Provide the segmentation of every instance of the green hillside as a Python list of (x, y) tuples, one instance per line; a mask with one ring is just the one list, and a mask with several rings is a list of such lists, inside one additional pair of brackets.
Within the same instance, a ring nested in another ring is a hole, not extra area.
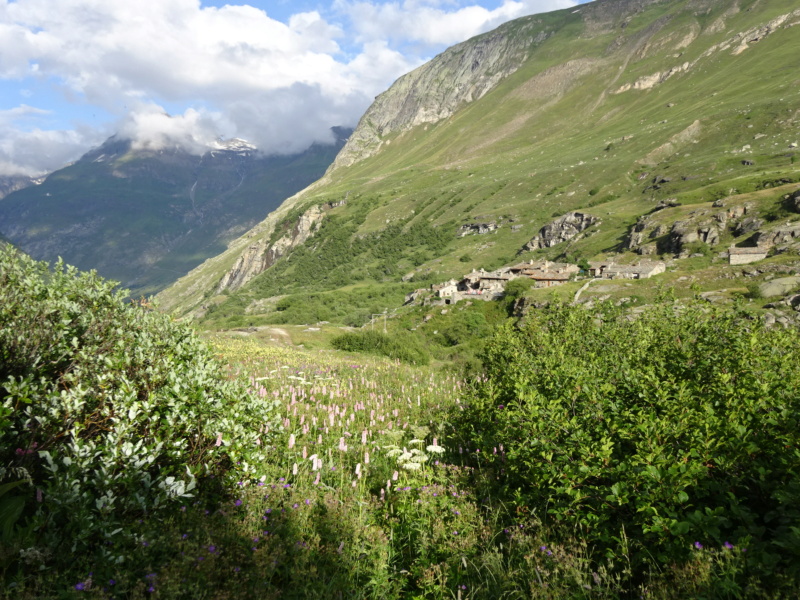
[[(447, 119), (382, 132), (378, 151), (347, 166), (339, 164), (348, 144), (324, 180), (284, 204), (279, 211), (222, 255), (208, 262), (161, 295), (166, 308), (203, 315), (210, 326), (307, 321), (310, 317), (354, 324), (374, 310), (401, 305), (406, 292), (480, 268), (491, 269), (523, 259), (546, 257), (574, 262), (612, 256), (622, 264), (640, 258), (628, 249), (630, 231), (639, 218), (654, 213), (661, 200), (675, 206), (659, 213), (667, 226), (698, 210), (710, 215), (716, 199), (730, 206), (751, 202), (750, 214), (760, 216), (764, 230), (799, 219), (782, 198), (797, 189), (800, 176), (796, 144), (800, 139), (800, 89), (797, 77), (800, 12), (791, 0), (723, 2), (607, 0), (568, 10), (520, 19), (453, 49), (454, 53), (500, 39), (528, 45), (527, 59), (482, 98), (461, 104)], [(272, 243), (312, 206), (333, 206), (310, 239), (240, 289), (226, 289), (219, 282), (246, 248), (259, 239)], [(714, 244), (698, 244), (685, 248), (686, 259), (656, 238), (652, 251), (669, 262), (671, 272), (703, 272), (691, 282), (712, 289), (730, 275), (716, 254), (747, 237), (734, 235), (732, 223)], [(581, 208), (602, 221), (578, 239), (533, 253), (520, 253), (524, 245), (553, 218)], [(494, 221), (499, 229), (488, 235), (457, 236), (460, 225)], [(769, 260), (790, 269), (797, 262), (795, 249)], [(375, 129), (369, 111), (350, 140)], [(406, 105), (425, 95), (425, 89), (408, 94)], [(293, 305), (305, 307), (291, 318)]]

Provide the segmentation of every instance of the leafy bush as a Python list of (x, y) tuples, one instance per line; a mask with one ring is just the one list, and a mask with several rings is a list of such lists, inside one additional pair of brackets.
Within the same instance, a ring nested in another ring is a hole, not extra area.
[(256, 443), (261, 425), (274, 421), (274, 405), (249, 391), (242, 382), (227, 381), (212, 354), (190, 329), (149, 308), (146, 302), (124, 304), (125, 293), (93, 273), (82, 273), (59, 262), (53, 271), (8, 247), (0, 250), (0, 405), (5, 416), (0, 422), (0, 480), (12, 472), (26, 471), (37, 491), (28, 493), (25, 512), (39, 543), (53, 548), (65, 544), (74, 549), (103, 537), (112, 536), (121, 521), (165, 507), (172, 500), (190, 495), (199, 477), (211, 474), (218, 476), (237, 463), (239, 473), (252, 471), (251, 462), (265, 459)]
[(553, 305), (550, 309), (531, 312), (524, 330), (501, 327), (484, 351), (485, 377), (477, 381), (464, 435), (491, 452), (480, 453), (482, 467), (492, 467), (505, 493), (567, 532), (579, 531), (599, 553), (634, 562), (634, 571), (645, 572), (653, 562), (664, 564), (687, 561), (694, 546), (745, 546), (749, 568), (762, 574), (797, 569), (800, 556), (800, 432), (800, 353), (795, 332), (766, 328), (740, 311), (665, 303), (632, 319), (611, 305), (592, 309)]
[(331, 340), (331, 345), (337, 349), (350, 352), (360, 352), (380, 355), (412, 364), (421, 365), (428, 365), (430, 357), (416, 336), (401, 333), (389, 335), (374, 331), (362, 331), (345, 333)]
[(526, 293), (533, 288), (535, 281), (526, 277), (521, 277), (519, 278), (513, 279), (506, 284), (505, 291), (505, 297), (510, 300), (515, 300), (518, 298), (525, 296)]

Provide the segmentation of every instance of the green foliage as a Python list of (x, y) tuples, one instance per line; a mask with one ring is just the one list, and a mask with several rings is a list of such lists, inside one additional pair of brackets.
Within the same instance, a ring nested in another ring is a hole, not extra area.
[(149, 307), (147, 302), (124, 304), (125, 292), (114, 291), (115, 284), (58, 262), (53, 271), (8, 247), (0, 251), (0, 403), (7, 415), (0, 430), (0, 458), (4, 471), (26, 471), (38, 493), (26, 495), (24, 511), (41, 545), (62, 551), (83, 548), (101, 539), (111, 540), (121, 529), (120, 525), (137, 515), (157, 513), (176, 499), (191, 496), (199, 478), (224, 475), (234, 464), (236, 473), (249, 472), (254, 461), (264, 460), (263, 452), (252, 452), (260, 424), (273, 422), (274, 405), (251, 393), (242, 382), (228, 381), (210, 351), (191, 330)]
[(800, 500), (798, 438), (800, 371), (788, 366), (800, 364), (800, 353), (792, 332), (765, 328), (736, 310), (713, 309), (699, 304), (683, 308), (667, 302), (632, 319), (608, 304), (593, 310), (559, 305), (531, 313), (523, 331), (502, 327), (484, 351), (485, 377), (477, 382), (463, 434), (483, 448), (500, 448), (502, 453), (482, 455), (481, 463), (497, 477), (503, 493), (566, 532), (578, 531), (595, 549), (597, 558), (606, 555), (620, 561), (631, 552), (636, 573), (689, 560), (694, 543), (722, 547), (725, 543), (747, 548), (747, 567), (758, 574), (796, 569), (800, 555)]
[(514, 300), (523, 296), (531, 289), (533, 288), (535, 281), (527, 278), (519, 277), (508, 282), (505, 289), (505, 295), (507, 299)]
[(756, 282), (751, 282), (746, 285), (747, 291), (746, 297), (752, 299), (763, 299), (763, 295), (761, 291), (760, 284)]
[(360, 352), (380, 355), (412, 364), (425, 365), (429, 363), (430, 358), (427, 352), (420, 342), (419, 338), (409, 333), (399, 333), (390, 335), (368, 329), (367, 331), (349, 332), (335, 338), (331, 341), (331, 345), (337, 349), (350, 352)]

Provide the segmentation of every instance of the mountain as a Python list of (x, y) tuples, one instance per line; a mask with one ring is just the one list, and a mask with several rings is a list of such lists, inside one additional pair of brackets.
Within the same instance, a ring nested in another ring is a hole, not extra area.
[[(748, 243), (756, 231), (767, 236), (798, 223), (798, 214), (786, 199), (798, 189), (797, 143), (800, 136), (800, 86), (796, 67), (800, 49), (800, 10), (794, 0), (599, 0), (579, 7), (522, 18), (453, 47), (401, 79), (375, 100), (323, 179), (291, 198), (252, 230), (159, 295), (164, 307), (220, 326), (312, 318), (353, 322), (377, 306), (400, 305), (406, 292), (480, 268), (491, 269), (529, 259), (638, 261), (642, 255), (658, 256), (669, 264), (663, 282), (717, 289), (732, 285), (723, 254), (732, 243)], [(540, 233), (558, 228), (558, 218), (580, 211), (588, 225), (571, 237), (560, 231), (545, 244)], [(795, 268), (796, 239), (788, 234), (786, 252), (773, 261), (778, 270)], [(648, 294), (646, 281), (634, 293)]]
[(282, 156), (262, 156), (255, 147), (239, 139), (220, 141), (198, 156), (177, 146), (155, 150), (134, 148), (130, 140), (113, 137), (71, 165), (53, 173), (37, 185), (11, 192), (0, 203), (0, 233), (36, 259), (54, 260), (58, 257), (83, 269), (96, 269), (101, 275), (119, 281), (134, 294), (150, 294), (162, 289), (209, 257), (224, 251), (228, 242), (250, 229), (290, 196), (320, 177), (343, 145), (349, 131), (337, 128), (335, 145), (315, 145), (301, 154)]
[(11, 176), (0, 176), (0, 200), (1, 200), (11, 193), (42, 182), (44, 178), (37, 178), (21, 175), (13, 175)]

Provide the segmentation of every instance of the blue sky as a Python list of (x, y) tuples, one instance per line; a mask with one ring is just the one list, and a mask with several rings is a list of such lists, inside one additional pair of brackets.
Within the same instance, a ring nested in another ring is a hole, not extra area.
[(374, 97), (399, 77), (448, 47), (520, 16), (574, 6), (579, 0), (230, 0), (0, 0), (0, 128), (0, 175), (39, 174), (57, 169), (113, 134), (126, 135), (144, 147), (176, 142), (198, 149), (220, 136), (245, 138), (266, 152), (300, 151), (315, 141), (326, 141), (331, 125), (354, 126)]

